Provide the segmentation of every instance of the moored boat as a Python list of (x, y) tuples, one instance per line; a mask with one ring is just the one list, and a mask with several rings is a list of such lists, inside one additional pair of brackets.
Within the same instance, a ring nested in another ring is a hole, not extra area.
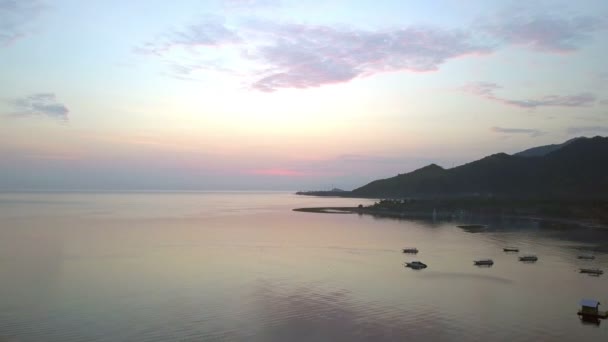
[(406, 262), (405, 264), (407, 268), (408, 267), (414, 269), (422, 269), (427, 268), (427, 265), (419, 261), (414, 261), (410, 262)]
[(595, 258), (595, 256), (591, 255), (580, 255), (576, 258), (586, 260), (594, 260)]
[(482, 224), (467, 224), (463, 225), (459, 225), (456, 227), (467, 229), (483, 229), (487, 228), (487, 226)]
[(605, 311), (600, 311), (599, 308), (600, 302), (596, 300), (590, 299), (584, 299), (580, 301), (581, 308), (577, 314), (583, 318), (589, 319), (590, 318), (601, 318), (603, 319), (608, 318), (608, 313)]
[(474, 261), (474, 265), (481, 266), (492, 266), (494, 263), (492, 259), (479, 259), (481, 260), (476, 260)]
[(419, 252), (417, 248), (413, 247), (405, 247), (407, 248), (403, 248), (403, 253), (413, 254), (417, 254)]
[(504, 247), (503, 250), (505, 252), (519, 252), (519, 248), (515, 247)]
[(538, 257), (534, 255), (524, 255), (526, 256), (519, 257), (520, 262), (521, 261), (528, 262), (534, 262), (538, 260)]
[(583, 273), (593, 275), (598, 275), (598, 276), (603, 274), (603, 270), (599, 269), (583, 268), (581, 268), (580, 271), (580, 273)]

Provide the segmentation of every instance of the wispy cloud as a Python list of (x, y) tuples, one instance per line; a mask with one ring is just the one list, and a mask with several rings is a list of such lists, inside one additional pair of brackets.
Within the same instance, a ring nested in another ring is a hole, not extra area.
[(608, 84), (608, 72), (600, 72), (595, 75), (595, 76), (598, 81)]
[(537, 129), (511, 128), (498, 127), (494, 126), (496, 127), (491, 127), (491, 131), (496, 132), (494, 133), (511, 134), (521, 134), (528, 135), (531, 137), (537, 137), (542, 135), (546, 133), (542, 131)]
[(587, 41), (591, 40), (593, 34), (607, 28), (608, 21), (600, 16), (564, 16), (563, 13), (557, 14), (546, 12), (541, 13), (526, 7), (516, 7), (500, 12), (495, 16), (478, 23), (477, 27), (502, 43), (523, 46), (539, 51), (560, 53), (574, 51)]
[(581, 126), (577, 127), (569, 127), (566, 131), (570, 134), (608, 134), (608, 126)]
[(14, 107), (14, 111), (9, 115), (15, 117), (38, 116), (43, 116), (64, 121), (68, 121), (69, 109), (63, 104), (57, 101), (55, 94), (51, 93), (37, 93), (21, 98), (9, 101), (10, 104)]
[(405, 162), (410, 158), (404, 157), (394, 157), (358, 154), (345, 154), (337, 156), (333, 160), (333, 161), (349, 163), (362, 163), (385, 164), (400, 164)]
[(524, 108), (533, 108), (549, 106), (574, 107), (584, 107), (592, 105), (596, 100), (595, 94), (587, 93), (580, 93), (573, 95), (547, 95), (537, 99), (514, 100), (502, 99), (504, 103)]
[(518, 100), (503, 98), (495, 95), (495, 91), (503, 88), (495, 83), (479, 82), (477, 83), (471, 83), (464, 86), (460, 89), (473, 94), (497, 102), (522, 108), (533, 109), (540, 107), (584, 107), (592, 105), (596, 102), (596, 96), (590, 93), (585, 92), (572, 95), (546, 95), (539, 98)]
[[(192, 53), (191, 57), (195, 59), (205, 55), (196, 49), (202, 47), (221, 47), (229, 45), (238, 52), (230, 55), (237, 74), (248, 80), (250, 88), (265, 92), (271, 92), (285, 88), (312, 88), (330, 84), (350, 82), (355, 79), (384, 72), (430, 72), (439, 70), (442, 65), (452, 59), (474, 55), (486, 55), (506, 46), (517, 45), (544, 52), (560, 52), (576, 50), (596, 33), (606, 28), (606, 20), (599, 17), (571, 16), (512, 11), (461, 29), (450, 29), (428, 26), (406, 26), (399, 28), (371, 30), (335, 25), (315, 25), (303, 23), (277, 22), (248, 19), (232, 27), (217, 17), (207, 17), (182, 29), (175, 30), (137, 48), (140, 53), (166, 57), (169, 52), (178, 47)], [(571, 96), (549, 96), (537, 99), (521, 100), (499, 99), (507, 104), (525, 108), (534, 108), (544, 106), (576, 106), (594, 101), (587, 93)], [(211, 69), (217, 71), (213, 66), (206, 68), (204, 60), (180, 62), (182, 56), (170, 61), (174, 71), (180, 73), (179, 78), (188, 79), (188, 75), (197, 71)], [(276, 5), (276, 1), (266, 0), (227, 0), (224, 5), (239, 7)], [(184, 64), (182, 68), (175, 65)]]
[(281, 6), (281, 1), (277, 0), (223, 0), (223, 5), (225, 9), (232, 10), (245, 10), (249, 11), (257, 9), (263, 9), (276, 8)]
[(37, 0), (0, 0), (0, 47), (8, 44), (26, 35), (29, 31), (29, 26), (33, 20), (37, 17), (44, 8), (41, 2)]
[(161, 56), (175, 48), (193, 49), (199, 47), (215, 47), (223, 44), (238, 43), (241, 39), (235, 32), (227, 27), (223, 19), (212, 16), (207, 16), (196, 23), (179, 30), (175, 30), (168, 33), (164, 34), (154, 41), (148, 42), (135, 48), (136, 53)]
[(275, 176), (305, 176), (310, 175), (305, 172), (291, 169), (277, 168), (270, 168), (266, 169), (262, 169), (246, 170), (246, 172), (244, 173), (256, 175)]

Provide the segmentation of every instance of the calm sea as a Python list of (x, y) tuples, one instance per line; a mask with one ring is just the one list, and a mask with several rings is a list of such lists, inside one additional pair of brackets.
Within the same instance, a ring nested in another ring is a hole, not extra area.
[[(0, 194), (0, 341), (352, 341), (367, 340), (540, 341), (607, 340), (608, 320), (599, 325), (583, 324), (576, 315), (580, 298), (599, 299), (608, 310), (608, 275), (592, 277), (577, 273), (579, 266), (608, 268), (608, 231), (540, 224), (536, 222), (495, 220), (486, 232), (472, 233), (456, 227), (455, 223), (385, 219), (349, 214), (320, 214), (293, 212), (291, 208), (311, 206), (346, 206), (370, 203), (366, 200), (301, 197), (286, 193), (212, 192), (203, 193), (78, 193)], [(536, 264), (519, 263), (516, 255), (501, 252), (508, 245), (540, 256)], [(430, 267), (417, 272), (403, 267), (403, 261), (420, 259)], [(494, 268), (479, 268), (472, 265), (475, 258), (494, 258)], [(417, 256), (407, 257), (399, 249), (413, 245), (421, 251)], [(593, 261), (578, 261), (577, 254), (590, 251), (598, 257)]]

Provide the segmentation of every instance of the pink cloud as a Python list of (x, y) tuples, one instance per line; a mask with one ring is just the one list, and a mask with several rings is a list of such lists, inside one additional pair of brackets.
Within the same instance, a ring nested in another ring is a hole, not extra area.
[(468, 33), (460, 30), (451, 30), (423, 27), (410, 27), (396, 30), (370, 31), (300, 24), (277, 24), (265, 22), (251, 24), (252, 29), (268, 35), (272, 43), (258, 47), (252, 54), (253, 58), (268, 66), (268, 71), (252, 84), (252, 88), (266, 92), (271, 92), (281, 88), (304, 88), (319, 87), (323, 85), (348, 82), (356, 78), (384, 72), (398, 71), (425, 72), (437, 71), (441, 65), (450, 59), (468, 55), (486, 54), (492, 50), (472, 42)]
[[(571, 52), (577, 50), (594, 35), (608, 27), (607, 21), (599, 16), (583, 16), (543, 13), (518, 9), (498, 14), (492, 18), (479, 20), (468, 27), (457, 29), (427, 26), (410, 26), (373, 30), (333, 25), (316, 25), (251, 19), (237, 24), (232, 28), (217, 18), (208, 18), (163, 36), (158, 41), (145, 44), (135, 50), (141, 53), (165, 57), (168, 51), (178, 47), (193, 53), (193, 60), (187, 62), (180, 60), (171, 62), (172, 71), (178, 78), (187, 80), (194, 72), (210, 70), (246, 75), (251, 89), (268, 93), (287, 88), (304, 89), (349, 82), (355, 79), (390, 72), (436, 72), (449, 60), (466, 57), (488, 55), (503, 47), (516, 45), (540, 52), (556, 53)], [(239, 64), (250, 66), (253, 70), (230, 70), (216, 61), (203, 61), (195, 48), (206, 47), (223, 47), (229, 45), (241, 52)], [(555, 104), (569, 106), (591, 100), (584, 94), (571, 98), (550, 97), (528, 101), (513, 101), (510, 105), (530, 108)], [(275, 3), (273, 0), (230, 0), (225, 3), (246, 8)]]

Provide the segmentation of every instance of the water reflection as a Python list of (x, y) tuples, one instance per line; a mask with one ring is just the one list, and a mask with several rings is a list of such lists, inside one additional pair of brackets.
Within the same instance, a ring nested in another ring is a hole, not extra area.
[[(22, 341), (196, 341), (219, 340), (242, 341), (379, 340), (511, 340), (526, 341), (547, 340), (606, 339), (606, 329), (587, 329), (575, 314), (580, 298), (595, 298), (604, 303), (608, 297), (608, 279), (583, 277), (578, 272), (581, 267), (606, 268), (608, 256), (604, 251), (608, 236), (604, 231), (547, 225), (538, 222), (508, 219), (485, 219), (486, 230), (474, 235), (456, 227), (457, 221), (391, 219), (367, 216), (297, 213), (292, 208), (357, 205), (361, 200), (304, 198), (283, 194), (52, 195), (20, 196), (14, 202), (0, 194), (0, 322), (0, 336)], [(404, 271), (402, 262), (416, 258), (430, 265), (424, 272)], [(535, 265), (524, 265), (517, 260), (525, 252), (534, 252), (541, 260)], [(471, 267), (472, 261), (484, 257), (496, 262), (492, 268)], [(586, 260), (576, 258), (586, 249), (594, 250), (595, 260)], [(420, 249), (415, 257), (401, 253), (406, 245)], [(506, 246), (519, 247), (522, 253), (503, 253)]]
[(251, 309), (257, 314), (255, 320), (260, 324), (256, 332), (246, 338), (258, 341), (332, 341), (345, 340), (360, 341), (413, 340), (423, 338), (437, 340), (449, 334), (452, 328), (441, 319), (441, 313), (430, 308), (415, 307), (409, 310), (362, 299), (348, 289), (328, 289), (316, 286), (281, 287), (269, 282), (260, 282), (252, 296), (255, 300)]
[(580, 316), (580, 321), (582, 325), (586, 325), (595, 326), (599, 327), (601, 323), (601, 320), (597, 318), (593, 317), (585, 316)]
[(593, 253), (608, 254), (608, 229), (597, 228), (593, 227), (585, 227), (573, 224), (550, 222), (536, 219), (495, 216), (486, 216), (472, 217), (465, 221), (454, 219), (444, 220), (434, 220), (428, 217), (410, 218), (388, 217), (372, 216), (374, 220), (390, 220), (406, 222), (413, 222), (428, 227), (461, 226), (462, 231), (474, 234), (500, 234), (523, 233), (529, 236), (541, 236), (563, 241), (569, 243), (563, 247), (572, 248), (573, 252), (582, 253)]
[(425, 278), (434, 279), (444, 281), (470, 280), (479, 281), (500, 283), (501, 284), (510, 284), (514, 282), (507, 278), (493, 275), (481, 274), (449, 272), (436, 272), (434, 273), (424, 275)]

